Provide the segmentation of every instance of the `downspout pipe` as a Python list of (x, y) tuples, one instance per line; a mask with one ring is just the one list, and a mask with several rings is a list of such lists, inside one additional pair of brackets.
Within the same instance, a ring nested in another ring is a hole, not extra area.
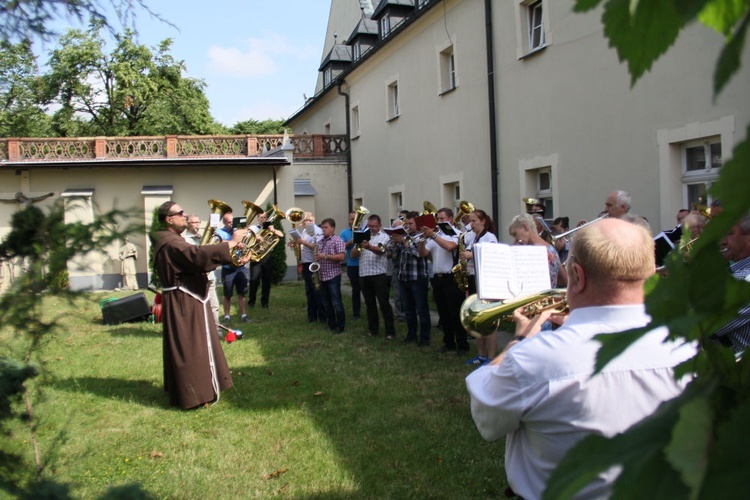
[(488, 89), (488, 110), (490, 142), (490, 160), (492, 203), (492, 218), (497, 228), (501, 227), (499, 220), (499, 191), (498, 184), (499, 180), (498, 157), (498, 152), (499, 148), (497, 136), (495, 89), (494, 48), (492, 15), (492, 0), (485, 0), (485, 24), (486, 46)]
[(353, 194), (352, 177), (352, 164), (351, 141), (350, 105), (350, 96), (348, 92), (342, 91), (342, 85), (346, 82), (342, 78), (337, 85), (337, 90), (338, 94), (345, 97), (346, 130), (347, 149), (346, 153), (347, 161), (347, 190), (348, 194), (347, 198), (348, 208), (348, 213), (351, 213), (353, 209), (353, 202), (352, 198)]

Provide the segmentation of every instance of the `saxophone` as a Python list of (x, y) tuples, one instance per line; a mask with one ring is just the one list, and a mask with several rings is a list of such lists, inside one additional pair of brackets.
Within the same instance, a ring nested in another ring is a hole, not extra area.
[(461, 233), (459, 237), (458, 245), (459, 261), (452, 269), (453, 276), (460, 290), (464, 292), (468, 291), (469, 287), (467, 261), (460, 256), (465, 250), (465, 246), (464, 237), (466, 233)]

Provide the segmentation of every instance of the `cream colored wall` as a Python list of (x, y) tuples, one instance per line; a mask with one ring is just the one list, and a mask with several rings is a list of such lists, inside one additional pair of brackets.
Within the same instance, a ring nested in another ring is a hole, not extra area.
[[(489, 136), (486, 130), (487, 118), (487, 83), (483, 57), (477, 56), (477, 47), (484, 46), (481, 2), (448, 2), (444, 13), (443, 7), (432, 9), (422, 20), (377, 53), (349, 75), (346, 82), (351, 96), (351, 106), (359, 106), (361, 134), (351, 142), (352, 154), (353, 191), (369, 210), (380, 215), (384, 221), (392, 218), (390, 192), (403, 189), (404, 208), (422, 211), (422, 202), (427, 199), (437, 206), (452, 205), (452, 200), (443, 196), (442, 182), (461, 182), (462, 196), (481, 208), (490, 207)], [(457, 89), (440, 96), (438, 53), (452, 43), (454, 48), (457, 76)], [(400, 116), (388, 123), (386, 112), (386, 87), (393, 78), (398, 78), (400, 101)]]
[[(243, 214), (242, 200), (248, 200), (262, 206), (268, 202), (273, 203), (273, 173), (271, 167), (236, 167), (217, 166), (211, 167), (133, 168), (71, 168), (66, 170), (48, 169), (27, 171), (29, 191), (24, 190), (24, 194), (53, 191), (57, 196), (44, 201), (42, 205), (50, 205), (66, 189), (91, 188), (95, 191), (91, 199), (94, 215), (114, 209), (134, 210), (134, 223), (150, 222), (152, 213), (145, 213), (144, 197), (141, 193), (144, 186), (173, 186), (173, 195), (164, 197), (178, 202), (186, 212), (198, 214), (205, 224), (210, 210), (207, 204), (208, 199), (219, 199), (231, 205), (237, 214)], [(120, 281), (119, 244), (115, 244), (99, 255), (89, 256), (69, 266), (72, 286), (113, 288)], [(292, 166), (277, 167), (276, 183), (279, 208), (285, 210), (294, 205)], [(145, 287), (148, 262), (148, 244), (146, 233), (131, 236), (140, 254), (136, 265), (140, 284)], [(0, 235), (9, 232), (10, 218), (17, 205), (2, 203), (0, 207)], [(9, 176), (3, 173), (1, 179), (4, 190), (14, 193), (21, 190), (21, 176)], [(294, 266), (293, 253), (287, 251), (287, 264)], [(78, 262), (86, 264), (84, 269), (77, 269)]]
[[(731, 142), (735, 143), (742, 138), (750, 116), (748, 50), (743, 53), (743, 70), (716, 102), (712, 103), (711, 75), (722, 43), (721, 36), (699, 25), (689, 27), (676, 43), (631, 90), (627, 68), (618, 62), (617, 56), (603, 36), (599, 10), (585, 15), (570, 13), (572, 1), (548, 2), (546, 14), (552, 34), (552, 43), (544, 50), (523, 60), (517, 58), (514, 2), (498, 3), (494, 11), (500, 168), (500, 227), (504, 227), (513, 216), (523, 210), (522, 197), (532, 195), (534, 187), (524, 182), (524, 166), (551, 161), (556, 162), (555, 213), (547, 216), (568, 215), (572, 223), (581, 218), (592, 219), (604, 208), (604, 198), (616, 188), (629, 191), (633, 199), (633, 211), (648, 218), (654, 232), (674, 226), (674, 215), (683, 205), (679, 166), (661, 167), (658, 143), (660, 131), (671, 131), (695, 124), (733, 119), (736, 127)], [(509, 241), (503, 229), (501, 236)]]
[(337, 224), (337, 233), (347, 225), (348, 221), (346, 162), (310, 161), (297, 161), (292, 168), (295, 179), (310, 179), (312, 187), (317, 191), (316, 197), (296, 197), (301, 204), (297, 205), (304, 210), (313, 211), (318, 225), (324, 218), (333, 218)]
[(334, 87), (318, 102), (311, 106), (306, 113), (289, 123), (295, 135), (314, 134), (324, 134), (326, 125), (330, 125), (330, 134), (337, 135), (346, 134), (346, 123), (345, 100), (343, 96), (338, 95), (336, 88)]

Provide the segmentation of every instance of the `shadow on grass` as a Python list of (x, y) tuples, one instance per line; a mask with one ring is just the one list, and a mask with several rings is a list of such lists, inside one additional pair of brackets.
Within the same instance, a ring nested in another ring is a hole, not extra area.
[(151, 323), (145, 322), (141, 322), (140, 324), (132, 323), (108, 327), (108, 333), (114, 336), (131, 337), (147, 337), (151, 338), (156, 337), (161, 337), (162, 333), (162, 328), (160, 324), (156, 329)]
[(138, 380), (125, 380), (113, 378), (91, 377), (75, 377), (73, 378), (59, 379), (52, 382), (51, 387), (73, 393), (80, 393), (84, 392), (108, 399), (113, 399), (131, 402), (144, 406), (158, 408), (169, 408), (168, 399), (161, 383), (156, 387), (152, 381)]

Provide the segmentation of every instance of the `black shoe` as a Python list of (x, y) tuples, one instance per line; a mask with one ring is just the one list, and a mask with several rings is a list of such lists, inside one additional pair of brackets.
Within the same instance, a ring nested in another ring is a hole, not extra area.
[(430, 341), (419, 341), (417, 344), (418, 347), (427, 347), (430, 345)]
[(262, 304), (261, 307), (263, 309), (267, 309), (269, 308), (268, 304)]
[(342, 328), (336, 328), (331, 330), (333, 334), (342, 334), (344, 331), (344, 329)]
[(415, 343), (417, 342), (416, 338), (408, 337), (404, 339), (403, 338), (402, 343)]
[(456, 348), (452, 346), (445, 345), (441, 347), (439, 351), (440, 353), (444, 353), (454, 351), (456, 350)]
[(459, 356), (463, 356), (467, 354), (470, 350), (470, 348), (468, 347), (458, 347), (456, 350), (457, 355)]

